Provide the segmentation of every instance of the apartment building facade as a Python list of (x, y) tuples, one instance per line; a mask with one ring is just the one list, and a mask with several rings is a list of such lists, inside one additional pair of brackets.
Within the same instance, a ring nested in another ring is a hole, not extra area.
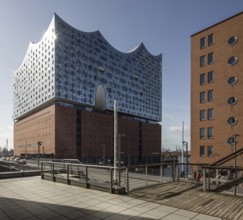
[[(233, 16), (196, 33), (191, 36), (191, 160), (195, 163), (213, 163), (222, 158), (232, 153), (243, 146), (243, 63), (243, 11)], [(242, 163), (242, 159), (238, 156), (237, 163)], [(228, 161), (229, 165), (232, 165), (233, 161)]]

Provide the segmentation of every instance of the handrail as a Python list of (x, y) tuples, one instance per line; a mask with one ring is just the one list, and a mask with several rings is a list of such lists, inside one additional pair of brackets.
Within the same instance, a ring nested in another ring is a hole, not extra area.
[(243, 154), (243, 148), (240, 149), (230, 154), (223, 158), (222, 158), (215, 162), (209, 165), (211, 166), (220, 165), (226, 163), (224, 162), (228, 162), (228, 161), (233, 159), (237, 157), (241, 154)]

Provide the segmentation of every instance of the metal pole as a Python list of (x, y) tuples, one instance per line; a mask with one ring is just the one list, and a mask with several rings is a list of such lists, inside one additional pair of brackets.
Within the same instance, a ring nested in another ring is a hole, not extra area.
[(89, 186), (88, 183), (89, 185), (88, 180), (88, 166), (86, 166), (86, 188), (89, 188)]
[(127, 188), (127, 192), (129, 192), (129, 168), (126, 168), (126, 174)]
[(113, 164), (114, 168), (114, 173), (113, 180), (116, 181), (117, 169), (117, 145), (118, 129), (117, 114), (117, 100), (114, 100), (114, 166)]
[(203, 170), (203, 191), (207, 191), (206, 182), (206, 173), (204, 168)]
[(148, 186), (148, 175), (147, 174), (148, 170), (148, 166), (146, 166), (145, 169), (146, 182), (146, 186)]
[(161, 163), (160, 166), (160, 181), (161, 185), (163, 182), (162, 178), (163, 174), (163, 170), (161, 169), (163, 169), (163, 165)]
[(69, 163), (67, 166), (67, 184), (70, 184), (69, 177), (70, 168), (69, 167)]
[(120, 166), (121, 160), (121, 134), (118, 134), (118, 170), (119, 174), (117, 175), (119, 175), (118, 186), (120, 186), (121, 178), (121, 164)]
[(189, 164), (188, 157), (188, 142), (186, 142), (186, 164), (187, 162), (186, 169), (186, 178), (188, 178), (188, 162)]
[(182, 173), (184, 170), (184, 120), (182, 123), (182, 153), (181, 157), (182, 159), (181, 158), (182, 166)]
[(114, 182), (113, 177), (113, 168), (111, 168), (110, 171), (110, 193), (113, 193), (113, 180)]
[[(236, 139), (237, 135), (235, 133), (234, 135), (234, 154), (236, 151), (236, 144), (237, 140)], [(235, 197), (236, 195), (237, 191), (236, 193), (237, 189), (235, 184), (234, 189), (234, 193)], [(236, 168), (236, 156), (235, 154), (234, 163), (234, 168)], [(234, 170), (234, 181), (236, 181), (236, 170)]]

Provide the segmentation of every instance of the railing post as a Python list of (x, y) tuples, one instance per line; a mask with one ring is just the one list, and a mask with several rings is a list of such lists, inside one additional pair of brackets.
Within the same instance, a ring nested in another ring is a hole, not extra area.
[(67, 164), (67, 184), (70, 184), (69, 176), (70, 168), (69, 164)]
[(129, 168), (126, 168), (126, 174), (127, 188), (127, 192), (129, 192)]
[(208, 191), (212, 190), (210, 188), (210, 171), (211, 170), (207, 169), (208, 176), (207, 180), (207, 184), (208, 188), (207, 187)]
[(160, 168), (160, 181), (161, 185), (163, 182), (162, 177), (163, 179), (163, 172), (162, 168), (163, 170), (163, 165), (161, 163)]
[(148, 186), (148, 177), (147, 173), (148, 169), (148, 166), (146, 166), (145, 169), (145, 176), (146, 182), (146, 186)]
[(86, 166), (86, 188), (89, 188), (88, 183), (88, 166)]
[(113, 193), (113, 168), (111, 168), (110, 171), (110, 193)]
[(191, 183), (193, 183), (194, 179), (193, 166), (192, 164), (191, 166)]
[(42, 161), (41, 166), (41, 178), (44, 179), (44, 175), (43, 166), (44, 161), (43, 163)]
[(206, 180), (206, 173), (204, 167), (203, 170), (203, 191), (207, 191), (207, 188), (206, 183), (207, 185)]
[(52, 163), (52, 169), (53, 177), (53, 181), (55, 181), (54, 166), (55, 167), (54, 165), (56, 164)]
[[(119, 168), (119, 173), (118, 186), (122, 185), (121, 184), (121, 167), (119, 165), (118, 170)], [(120, 164), (120, 161), (119, 162)]]
[(175, 170), (174, 163), (172, 163), (172, 173), (173, 183), (175, 180)]

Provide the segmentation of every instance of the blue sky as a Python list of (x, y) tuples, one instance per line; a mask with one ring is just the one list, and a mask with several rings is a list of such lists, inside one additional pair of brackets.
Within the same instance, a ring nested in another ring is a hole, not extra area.
[(54, 12), (71, 25), (76, 28), (83, 31), (92, 31), (99, 30), (112, 46), (121, 51), (126, 52), (132, 49), (143, 41), (148, 50), (154, 55), (163, 54), (162, 68), (163, 76), (162, 101), (163, 105), (162, 109), (163, 143), (164, 147), (174, 149), (181, 144), (181, 134), (182, 120), (185, 124), (185, 140), (190, 142), (190, 36), (195, 33), (235, 14), (243, 11), (243, 1), (239, 0), (206, 0), (202, 1), (196, 0), (0, 0), (0, 120), (0, 147), (5, 146), (7, 137), (9, 141), (9, 147), (13, 147), (13, 122), (12, 118), (13, 106), (13, 87), (12, 83), (13, 71), (18, 68), (22, 61), (30, 41), (37, 42), (41, 39), (51, 20)]

